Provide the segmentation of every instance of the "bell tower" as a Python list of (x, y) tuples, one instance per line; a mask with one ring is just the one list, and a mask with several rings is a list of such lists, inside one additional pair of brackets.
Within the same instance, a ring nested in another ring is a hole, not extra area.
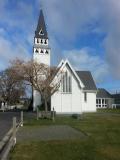
[(33, 53), (34, 51), (33, 56), (33, 58), (36, 62), (45, 64), (49, 66), (50, 66), (50, 50), (51, 50), (49, 46), (49, 42), (48, 35), (46, 28), (46, 26), (44, 18), (43, 12), (44, 11), (40, 10), (40, 14), (37, 27), (35, 33), (34, 42)]
[[(33, 54), (33, 60), (38, 63), (42, 63), (46, 65), (50, 66), (50, 54), (51, 48), (50, 50), (49, 43), (48, 34), (46, 28), (46, 26), (44, 18), (43, 12), (44, 11), (40, 10), (40, 14), (37, 27), (35, 33), (34, 41)], [(36, 107), (40, 105), (41, 103), (41, 96), (39, 92), (33, 89), (33, 110), (36, 110)]]

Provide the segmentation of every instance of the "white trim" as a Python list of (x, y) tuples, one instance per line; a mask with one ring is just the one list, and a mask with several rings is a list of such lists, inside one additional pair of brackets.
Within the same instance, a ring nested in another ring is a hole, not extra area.
[[(59, 68), (61, 64), (61, 67), (58, 72), (57, 74), (58, 74), (62, 71), (66, 64), (68, 64), (68, 65), (75, 76), (79, 83), (82, 89), (83, 88), (85, 87), (83, 83), (80, 79), (75, 71), (71, 65), (68, 60), (63, 61), (63, 59), (58, 66)], [(63, 63), (63, 64), (62, 65), (62, 63)]]
[(61, 67), (64, 63), (64, 60), (62, 59), (57, 67), (57, 68)]
[(97, 93), (97, 90), (84, 90), (83, 88), (83, 92), (94, 93), (98, 94)]

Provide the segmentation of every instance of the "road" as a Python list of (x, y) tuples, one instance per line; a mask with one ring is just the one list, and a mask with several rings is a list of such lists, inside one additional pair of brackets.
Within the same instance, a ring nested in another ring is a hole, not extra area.
[(9, 130), (12, 126), (12, 118), (14, 117), (18, 118), (17, 119), (18, 122), (20, 118), (20, 112), (3, 112), (5, 113), (1, 112), (0, 113), (0, 142), (1, 140), (7, 132), (8, 130), (9, 132)]

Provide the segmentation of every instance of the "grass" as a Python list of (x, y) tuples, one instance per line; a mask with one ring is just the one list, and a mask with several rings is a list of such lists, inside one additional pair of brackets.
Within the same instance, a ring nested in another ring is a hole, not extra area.
[(102, 113), (120, 113), (120, 109), (97, 109), (97, 112)]
[(55, 160), (88, 160), (119, 160), (120, 158), (120, 114), (119, 110), (115, 111), (116, 110), (101, 110), (103, 111), (99, 111), (96, 113), (92, 113), (84, 114), (81, 120), (74, 119), (71, 117), (57, 117), (55, 121), (56, 122), (53, 122), (49, 120), (44, 119), (40, 120), (32, 119), (26, 120), (25, 125), (31, 127), (35, 126), (50, 125), (59, 125), (64, 124), (69, 125), (83, 132), (89, 136), (85, 139), (72, 140), (56, 141), (39, 141), (35, 142), (34, 139), (31, 141), (22, 143), (18, 143), (14, 149), (10, 154), (10, 159), (13, 160), (34, 160), (32, 159), (39, 160), (46, 160), (50, 159)]

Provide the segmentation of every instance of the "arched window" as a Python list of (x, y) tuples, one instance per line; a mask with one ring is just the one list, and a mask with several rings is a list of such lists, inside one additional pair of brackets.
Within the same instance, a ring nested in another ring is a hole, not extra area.
[(37, 49), (34, 51), (37, 53), (39, 53), (39, 50)]
[(65, 75), (63, 75), (62, 84), (63, 82), (62, 87), (63, 85), (62, 91), (65, 92)]
[(43, 44), (43, 40), (41, 38), (41, 44)]
[(47, 49), (45, 53), (48, 54), (48, 53)]
[(87, 102), (87, 92), (84, 92), (84, 101)]
[(71, 75), (68, 75), (68, 72), (65, 72), (62, 77), (62, 92), (67, 93), (71, 93), (72, 91), (72, 84)]
[(71, 76), (69, 76), (69, 92), (72, 92), (72, 85)]
[(45, 39), (44, 44), (47, 44), (47, 40), (46, 41)]
[(68, 92), (68, 74), (69, 73), (65, 72), (65, 80), (66, 88), (66, 92)]
[(42, 49), (40, 53), (44, 53)]

